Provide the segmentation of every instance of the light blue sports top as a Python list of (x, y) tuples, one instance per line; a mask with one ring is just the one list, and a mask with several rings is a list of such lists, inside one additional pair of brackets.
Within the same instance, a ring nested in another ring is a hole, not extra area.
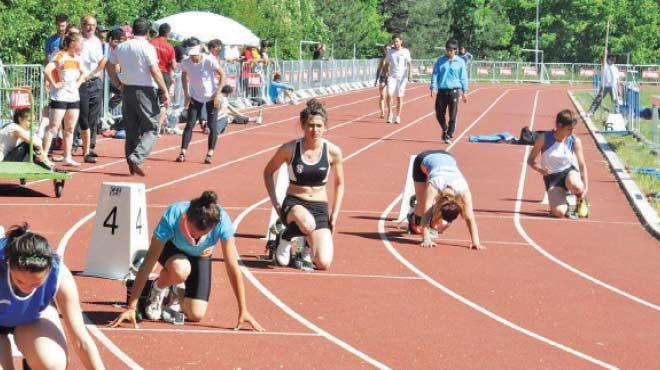
[(190, 256), (197, 256), (206, 257), (211, 255), (214, 247), (219, 240), (227, 240), (233, 237), (234, 233), (234, 228), (231, 219), (224, 209), (219, 204), (220, 214), (220, 222), (209, 233), (205, 235), (196, 242), (190, 235), (186, 220), (186, 212), (190, 206), (190, 201), (183, 201), (172, 204), (167, 208), (154, 232), (154, 237), (163, 243), (170, 241), (181, 251)]

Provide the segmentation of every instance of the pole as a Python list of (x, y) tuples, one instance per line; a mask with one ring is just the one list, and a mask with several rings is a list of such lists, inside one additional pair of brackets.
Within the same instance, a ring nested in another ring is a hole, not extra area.
[(539, 10), (540, 0), (537, 0), (536, 5), (536, 39), (535, 48), (537, 51), (535, 54), (535, 61), (537, 68), (538, 66), (538, 59), (539, 39)]
[(606, 29), (605, 47), (604, 49), (602, 65), (601, 71), (601, 75), (600, 88), (604, 90), (605, 70), (607, 63), (608, 50), (609, 34), (610, 20), (608, 16), (608, 19)]
[(353, 59), (356, 59), (356, 45), (354, 42), (353, 49)]

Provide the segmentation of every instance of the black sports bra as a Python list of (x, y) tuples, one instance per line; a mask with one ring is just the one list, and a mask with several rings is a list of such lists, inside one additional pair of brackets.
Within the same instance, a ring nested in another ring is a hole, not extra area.
[(296, 142), (293, 154), (290, 162), (288, 166), (289, 174), (289, 180), (290, 184), (294, 184), (300, 186), (322, 186), (326, 184), (330, 169), (329, 153), (328, 148), (328, 143), (324, 140), (320, 158), (315, 164), (310, 164), (305, 162), (302, 155), (302, 139), (298, 139)]

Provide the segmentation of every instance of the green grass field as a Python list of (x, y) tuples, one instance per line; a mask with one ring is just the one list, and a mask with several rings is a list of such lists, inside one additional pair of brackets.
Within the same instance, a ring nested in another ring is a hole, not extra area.
[[(640, 167), (649, 167), (660, 168), (660, 156), (651, 152), (651, 148), (639, 141), (632, 135), (605, 135), (605, 137), (612, 148), (626, 166), (631, 168)], [(646, 175), (633, 173), (632, 176), (639, 187), (646, 194), (654, 192), (660, 192), (660, 178)], [(641, 107), (650, 107), (650, 97), (654, 95), (660, 95), (660, 87), (643, 87), (641, 93)], [(588, 109), (593, 99), (593, 94), (588, 91), (576, 91), (574, 94), (579, 103), (585, 110)], [(598, 125), (605, 120), (607, 113), (603, 108), (604, 106), (611, 110), (612, 104), (607, 97), (592, 119)], [(649, 139), (652, 137), (651, 130), (651, 120), (641, 120), (640, 124), (642, 135)], [(659, 214), (660, 212), (660, 201), (655, 201), (650, 202)]]

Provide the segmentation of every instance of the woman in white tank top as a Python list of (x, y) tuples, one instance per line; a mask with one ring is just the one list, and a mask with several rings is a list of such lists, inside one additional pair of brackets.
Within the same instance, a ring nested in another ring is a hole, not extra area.
[[(585, 196), (588, 188), (587, 168), (585, 164), (582, 144), (579, 138), (572, 134), (577, 123), (577, 116), (573, 111), (566, 109), (558, 113), (556, 119), (556, 127), (537, 138), (527, 162), (530, 167), (543, 175), (549, 202), (549, 211), (554, 217), (562, 218), (566, 216), (568, 210), (567, 191), (573, 192), (581, 202)], [(540, 153), (541, 157), (541, 165), (536, 164), (536, 160)]]

